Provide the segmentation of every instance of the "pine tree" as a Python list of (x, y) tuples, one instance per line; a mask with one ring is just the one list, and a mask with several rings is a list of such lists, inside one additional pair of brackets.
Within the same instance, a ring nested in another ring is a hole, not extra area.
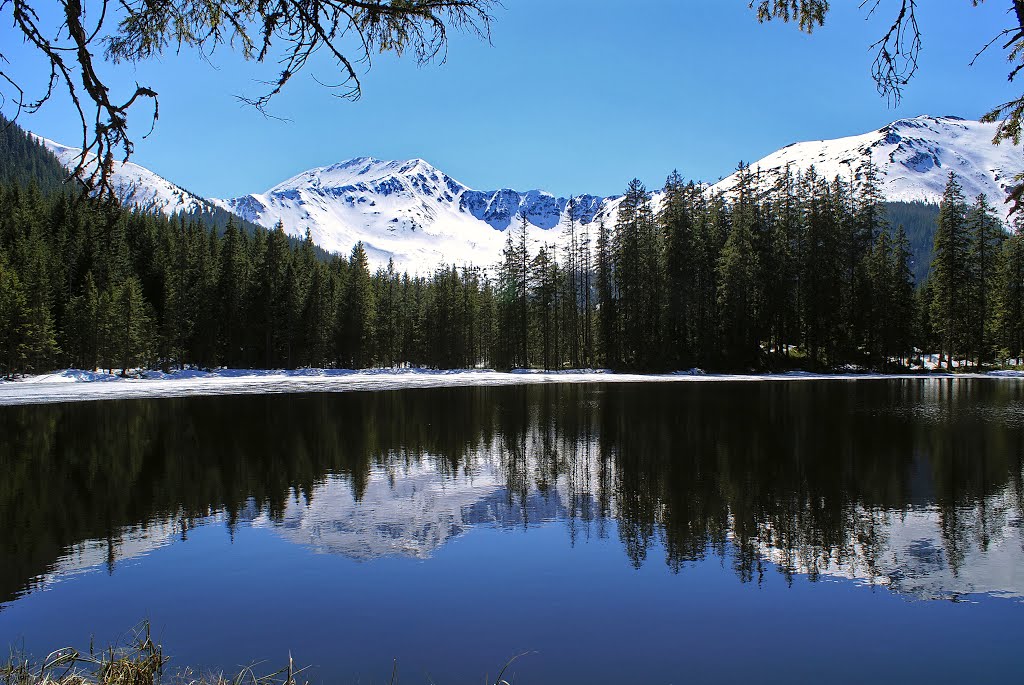
[(600, 347), (603, 352), (601, 356), (604, 366), (615, 369), (620, 366), (621, 354), (620, 331), (617, 290), (615, 286), (615, 266), (611, 233), (602, 217), (600, 221), (596, 249), (596, 291), (600, 333)]
[(555, 367), (554, 361), (556, 354), (556, 322), (557, 266), (549, 256), (548, 246), (542, 246), (532, 262), (531, 274), (533, 302), (540, 331), (540, 352), (543, 368), (548, 371)]
[(582, 231), (578, 246), (579, 254), (578, 260), (581, 280), (580, 287), (581, 294), (579, 303), (583, 313), (582, 320), (582, 365), (588, 368), (595, 364), (594, 328), (593, 318), (594, 300), (593, 265), (590, 229), (592, 221), (583, 224)]
[(996, 342), (998, 358), (1003, 361), (1013, 359), (1019, 364), (1024, 348), (1024, 217), (1018, 214), (1014, 227), (1014, 232), (1003, 244), (998, 255), (995, 294), (992, 309), (992, 329)]
[(727, 364), (731, 366), (748, 367), (757, 363), (759, 355), (759, 340), (757, 327), (759, 298), (758, 285), (758, 264), (754, 244), (755, 214), (752, 179), (748, 167), (741, 164), (739, 168), (740, 179), (732, 211), (732, 227), (721, 253), (718, 264), (718, 306), (723, 315), (721, 321), (723, 353)]
[(292, 304), (292, 300), (288, 275), (290, 262), (292, 258), (290, 245), (284, 232), (284, 225), (279, 221), (274, 229), (266, 233), (266, 245), (258, 270), (257, 329), (262, 343), (264, 368), (275, 368), (287, 362), (289, 308)]
[(348, 274), (344, 294), (344, 313), (342, 333), (342, 363), (349, 368), (366, 368), (374, 363), (374, 351), (372, 345), (374, 339), (375, 307), (372, 278), (369, 271), (368, 260), (363, 244), (359, 242), (353, 247), (349, 260)]
[(662, 299), (661, 276), (662, 242), (652, 211), (649, 194), (639, 179), (632, 179), (618, 208), (618, 216), (612, 239), (612, 249), (614, 264), (614, 276), (621, 322), (621, 334), (619, 360), (624, 366), (632, 368), (649, 368), (656, 364), (661, 341), (661, 307)]
[(28, 324), (28, 310), (26, 294), (17, 273), (5, 263), (2, 253), (0, 253), (0, 377), (10, 377), (24, 370), (26, 355), (26, 331)]
[(100, 296), (91, 272), (87, 273), (82, 293), (71, 300), (67, 310), (67, 334), (65, 338), (65, 348), (73, 364), (81, 368), (92, 370), (98, 367), (99, 343), (100, 328), (99, 323), (99, 304)]
[(120, 367), (122, 375), (126, 375), (129, 369), (147, 366), (152, 361), (153, 323), (148, 303), (144, 299), (140, 282), (132, 275), (114, 290), (112, 309), (112, 343), (114, 364)]
[(580, 368), (582, 343), (579, 311), (580, 303), (581, 272), (579, 263), (580, 251), (577, 228), (579, 209), (576, 198), (570, 194), (566, 208), (567, 221), (566, 226), (567, 239), (564, 252), (565, 258), (565, 266), (564, 271), (567, 282), (567, 294), (565, 310), (570, 364), (574, 368)]
[(528, 222), (526, 214), (522, 211), (513, 255), (515, 267), (516, 299), (519, 312), (519, 338), (520, 352), (519, 365), (524, 368), (529, 368), (529, 320), (528, 316), (529, 284), (529, 255), (527, 246), (528, 240)]
[(791, 345), (799, 341), (798, 306), (799, 271), (796, 256), (796, 247), (800, 230), (799, 202), (795, 194), (795, 178), (788, 164), (774, 187), (769, 211), (770, 223), (763, 252), (764, 260), (760, 268), (763, 298), (762, 305), (762, 316), (770, 349), (788, 358)]
[(967, 215), (967, 230), (970, 235), (970, 247), (969, 256), (972, 281), (970, 285), (970, 300), (968, 311), (971, 330), (971, 344), (979, 367), (991, 358), (994, 348), (994, 341), (989, 327), (996, 280), (997, 255), (1005, 235), (1000, 222), (984, 194), (980, 194)]
[(701, 188), (694, 187), (691, 197), (695, 208), (694, 213), (696, 224), (694, 235), (694, 323), (693, 328), (695, 332), (694, 343), (698, 365), (715, 366), (721, 364), (720, 323), (721, 319), (718, 304), (718, 265), (721, 252), (728, 235), (728, 209), (722, 192), (715, 193), (705, 201)]
[(814, 363), (829, 365), (836, 364), (843, 339), (844, 299), (847, 295), (847, 272), (843, 238), (844, 198), (836, 195), (837, 188), (831, 186), (816, 174), (812, 166), (801, 178), (799, 189), (802, 199), (803, 226), (798, 241), (799, 247), (800, 291), (798, 296), (802, 322), (803, 346)]
[[(846, 219), (851, 227), (847, 241), (847, 276), (850, 286), (846, 327), (848, 339), (848, 355), (855, 356), (858, 348), (866, 345), (870, 336), (868, 319), (872, 308), (871, 289), (866, 272), (866, 263), (879, 236), (887, 232), (889, 228), (885, 213), (884, 202), (877, 169), (869, 153), (860, 169), (860, 181), (854, 203), (852, 215)], [(887, 260), (892, 264), (891, 240), (887, 240)]]
[(36, 373), (41, 373), (52, 368), (59, 352), (55, 322), (52, 313), (45, 247), (39, 234), (33, 233), (27, 240), (21, 256), (22, 265), (21, 269), (26, 301), (24, 329), (25, 359), (27, 369)]
[(943, 354), (948, 368), (952, 368), (954, 355), (966, 352), (969, 342), (969, 321), (966, 301), (970, 294), (971, 276), (969, 267), (970, 237), (967, 221), (967, 210), (961, 189), (955, 175), (951, 171), (942, 199), (934, 243), (930, 282), (932, 296), (931, 305), (931, 322), (941, 346), (940, 364)]
[(245, 239), (232, 216), (226, 225), (221, 243), (219, 273), (215, 296), (218, 313), (219, 331), (219, 358), (225, 364), (231, 367), (241, 366), (249, 360), (246, 351), (246, 330), (247, 318), (246, 305), (249, 299), (248, 290), (252, 280), (252, 270)]
[(892, 311), (892, 325), (891, 336), (894, 346), (890, 354), (899, 358), (901, 363), (909, 358), (913, 350), (915, 338), (918, 332), (915, 325), (916, 315), (916, 297), (912, 264), (912, 254), (910, 242), (902, 223), (897, 230), (893, 256), (894, 264), (894, 285), (895, 295)]
[(691, 335), (691, 320), (693, 308), (695, 261), (693, 256), (694, 230), (689, 191), (678, 171), (673, 171), (666, 180), (663, 192), (662, 205), (658, 220), (665, 239), (665, 344), (667, 348), (666, 362), (678, 368), (692, 365), (694, 353)]
[(529, 256), (527, 248), (528, 221), (524, 213), (520, 218), (518, 229), (509, 233), (498, 268), (497, 313), (505, 338), (502, 345), (498, 365), (504, 368), (529, 366)]

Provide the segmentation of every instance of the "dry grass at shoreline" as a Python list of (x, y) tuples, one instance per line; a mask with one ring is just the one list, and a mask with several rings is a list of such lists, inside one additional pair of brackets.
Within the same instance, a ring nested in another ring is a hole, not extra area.
[(286, 667), (274, 673), (259, 675), (251, 666), (230, 677), (223, 673), (196, 674), (188, 668), (172, 674), (164, 672), (169, 658), (164, 655), (162, 647), (153, 640), (149, 623), (142, 623), (133, 630), (123, 646), (107, 648), (97, 652), (91, 644), (87, 654), (71, 647), (54, 650), (40, 662), (25, 654), (13, 652), (0, 668), (0, 685), (158, 685), (164, 681), (176, 685), (309, 685), (298, 680), (301, 670), (296, 670), (290, 656)]
[[(107, 648), (97, 652), (91, 644), (87, 654), (73, 648), (63, 648), (52, 652), (39, 662), (25, 654), (14, 651), (0, 668), (0, 685), (160, 685), (165, 683), (169, 685), (310, 685), (307, 681), (299, 679), (304, 669), (296, 669), (289, 654), (287, 667), (275, 672), (261, 675), (257, 673), (255, 665), (244, 668), (230, 677), (222, 672), (197, 675), (189, 667), (171, 674), (164, 671), (169, 659), (164, 655), (162, 646), (153, 640), (149, 623), (144, 622), (131, 631), (123, 646)], [(493, 682), (487, 677), (486, 682), (495, 685), (511, 685), (503, 676), (511, 665), (526, 654), (519, 654), (508, 660)], [(397, 661), (391, 674), (390, 685), (398, 685)]]

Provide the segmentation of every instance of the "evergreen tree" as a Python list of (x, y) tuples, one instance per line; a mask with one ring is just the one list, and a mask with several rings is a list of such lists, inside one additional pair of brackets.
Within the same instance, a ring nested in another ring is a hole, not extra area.
[(353, 247), (349, 260), (348, 273), (345, 286), (341, 336), (342, 343), (341, 354), (342, 364), (349, 368), (365, 368), (373, 364), (374, 356), (372, 345), (374, 338), (375, 312), (374, 291), (366, 253), (363, 245), (361, 241)]
[(27, 344), (28, 310), (26, 294), (17, 273), (8, 266), (0, 252), (0, 377), (10, 377), (24, 370)]
[(618, 299), (615, 284), (615, 267), (611, 233), (602, 217), (600, 221), (596, 249), (596, 291), (600, 333), (600, 346), (603, 351), (602, 360), (605, 367), (612, 368), (619, 368), (621, 356), (620, 329), (618, 310)]
[(255, 290), (258, 294), (256, 327), (263, 351), (263, 368), (279, 367), (287, 362), (288, 350), (288, 337), (289, 309), (293, 303), (291, 288), (294, 284), (294, 280), (289, 280), (289, 265), (291, 261), (291, 251), (282, 223), (278, 222), (274, 229), (266, 233), (266, 241), (258, 269), (258, 285)]
[(232, 218), (225, 227), (219, 253), (220, 261), (215, 296), (218, 315), (219, 360), (230, 367), (241, 366), (251, 361), (246, 349), (247, 303), (249, 299), (248, 290), (252, 280), (252, 271), (245, 238)]
[(45, 372), (53, 367), (59, 352), (55, 323), (52, 313), (45, 247), (40, 236), (34, 232), (26, 241), (21, 258), (25, 300), (24, 338), (26, 369), (36, 373)]
[(694, 232), (690, 194), (678, 171), (673, 171), (666, 180), (663, 192), (662, 205), (658, 220), (665, 239), (665, 329), (666, 361), (677, 368), (692, 365), (694, 354), (691, 332), (691, 320), (694, 304), (695, 284), (694, 280), (695, 266), (693, 254)]
[[(845, 327), (848, 339), (848, 355), (855, 359), (858, 348), (866, 345), (870, 335), (868, 318), (873, 305), (871, 301), (871, 285), (866, 274), (866, 263), (879, 236), (889, 230), (877, 168), (868, 153), (860, 170), (860, 179), (854, 204), (852, 216), (847, 218), (851, 227), (847, 243), (846, 276), (850, 285)], [(890, 267), (894, 264), (891, 240), (887, 240), (885, 247), (887, 251), (885, 259)]]
[(1024, 348), (1024, 234), (1024, 219), (1018, 214), (1014, 227), (1014, 232), (1003, 244), (999, 253), (997, 264), (995, 296), (992, 308), (992, 329), (996, 340), (997, 356), (1002, 361), (1012, 359), (1019, 365)]
[(112, 359), (117, 361), (109, 362), (120, 367), (122, 375), (126, 375), (129, 369), (147, 366), (152, 360), (153, 324), (149, 306), (143, 297), (141, 285), (136, 277), (130, 276), (114, 290), (111, 313)]
[(100, 334), (99, 317), (100, 296), (91, 272), (86, 273), (85, 283), (82, 293), (71, 300), (67, 310), (67, 331), (64, 347), (72, 364), (80, 368), (92, 370), (99, 366), (99, 338)]
[(1005, 236), (1003, 229), (985, 195), (980, 193), (967, 215), (967, 230), (970, 235), (970, 247), (969, 256), (972, 281), (970, 287), (970, 300), (968, 311), (971, 330), (971, 344), (979, 367), (991, 358), (994, 348), (990, 325), (992, 303), (995, 297), (997, 256)]
[(944, 355), (947, 367), (951, 369), (955, 354), (966, 354), (969, 343), (969, 321), (967, 304), (972, 280), (969, 265), (969, 257), (971, 241), (967, 219), (967, 209), (960, 186), (955, 175), (951, 171), (942, 199), (934, 245), (930, 281), (931, 295), (931, 322), (941, 346), (940, 364)]
[(748, 167), (741, 164), (739, 170), (740, 178), (732, 211), (732, 226), (718, 261), (718, 306), (723, 315), (721, 323), (723, 352), (726, 363), (730, 366), (748, 367), (758, 362), (760, 349), (757, 325), (758, 315), (758, 263), (754, 245), (755, 215), (752, 178)]
[(615, 284), (618, 294), (619, 315), (621, 319), (620, 363), (629, 368), (650, 368), (656, 365), (661, 348), (662, 260), (663, 250), (661, 237), (652, 210), (649, 194), (639, 179), (632, 179), (618, 208), (618, 216), (612, 239)]
[(534, 307), (540, 335), (540, 355), (544, 370), (550, 370), (556, 367), (557, 345), (557, 264), (549, 256), (548, 246), (542, 246), (532, 263), (531, 274)]

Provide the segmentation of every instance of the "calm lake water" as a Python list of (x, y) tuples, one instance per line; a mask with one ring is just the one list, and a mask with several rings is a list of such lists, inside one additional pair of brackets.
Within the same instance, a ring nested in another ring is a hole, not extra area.
[(505, 387), (119, 401), (0, 408), (0, 648), (14, 644), (40, 656), (60, 646), (111, 642), (148, 617), (174, 665), (229, 669), (262, 660), (268, 672), (286, 664), (289, 651), (315, 683), (387, 683), (397, 658), (400, 683), (481, 683), (515, 653), (530, 652), (515, 664), (513, 683), (882, 682), (1020, 682), (1024, 664), (1024, 381), (933, 379)]

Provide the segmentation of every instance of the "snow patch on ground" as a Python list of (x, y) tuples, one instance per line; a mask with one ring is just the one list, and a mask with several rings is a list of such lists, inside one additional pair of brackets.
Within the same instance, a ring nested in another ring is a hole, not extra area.
[(0, 383), (0, 406), (94, 400), (249, 394), (267, 394), (319, 392), (372, 391), (418, 388), (519, 385), (549, 383), (735, 382), (821, 380), (854, 381), (904, 379), (935, 379), (1022, 378), (1024, 372), (996, 371), (980, 374), (825, 374), (796, 371), (774, 374), (707, 374), (698, 369), (666, 374), (629, 374), (600, 370), (586, 370), (551, 372), (528, 370), (501, 372), (490, 370), (438, 370), (385, 368), (364, 370), (328, 369), (272, 370), (220, 369), (207, 371), (192, 369), (167, 373), (156, 371), (135, 372), (126, 377), (99, 372), (72, 369)]

